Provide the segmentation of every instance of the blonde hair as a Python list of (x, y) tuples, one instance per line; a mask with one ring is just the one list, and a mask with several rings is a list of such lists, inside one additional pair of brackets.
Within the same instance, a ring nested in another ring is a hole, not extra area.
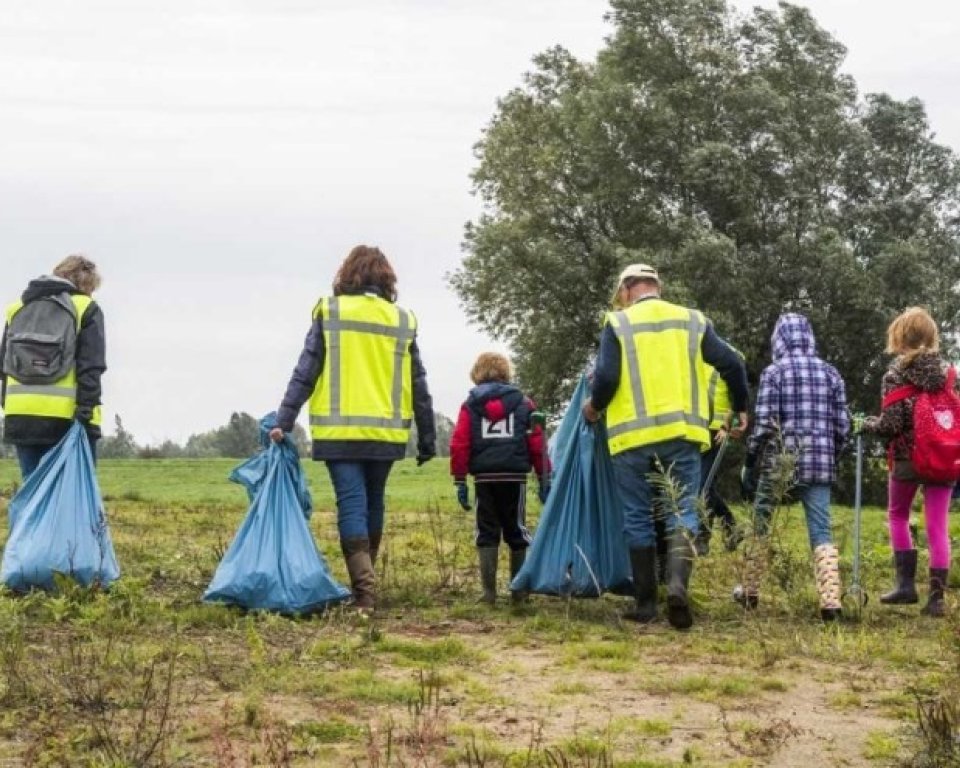
[(906, 362), (910, 362), (919, 355), (926, 352), (935, 353), (939, 351), (939, 333), (936, 323), (927, 311), (919, 307), (910, 307), (893, 320), (887, 329), (887, 339), (886, 352), (895, 355), (902, 355)]
[(82, 293), (89, 296), (98, 289), (101, 283), (101, 278), (95, 263), (83, 255), (75, 254), (67, 257), (57, 264), (53, 271), (55, 276), (68, 280)]
[(479, 355), (470, 372), (470, 377), (474, 384), (479, 384), (487, 382), (493, 382), (510, 383), (512, 379), (512, 369), (509, 359), (500, 353), (492, 352), (484, 352)]

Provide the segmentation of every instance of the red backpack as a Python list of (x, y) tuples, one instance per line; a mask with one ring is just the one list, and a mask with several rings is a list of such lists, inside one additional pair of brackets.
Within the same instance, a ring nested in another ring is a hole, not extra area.
[[(945, 387), (938, 391), (924, 391), (913, 385), (900, 386), (887, 394), (882, 403), (883, 409), (911, 397), (916, 397), (913, 406), (913, 421), (914, 441), (910, 459), (916, 474), (922, 479), (932, 483), (951, 483), (960, 479), (960, 398), (955, 391), (956, 370), (951, 366), (947, 371)], [(894, 445), (892, 441), (888, 451), (888, 461), (892, 470)]]

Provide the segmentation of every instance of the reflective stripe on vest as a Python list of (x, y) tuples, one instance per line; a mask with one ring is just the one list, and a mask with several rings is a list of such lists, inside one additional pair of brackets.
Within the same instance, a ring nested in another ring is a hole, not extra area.
[(322, 300), (313, 313), (322, 320), (326, 352), (323, 371), (310, 401), (311, 436), (316, 440), (368, 440), (406, 444), (412, 422), (412, 360), (409, 350), (416, 331), (416, 321), (412, 314), (378, 297), (365, 295), (336, 297)]
[[(626, 310), (609, 314), (607, 318), (620, 342), (622, 368), (620, 385), (607, 411), (607, 423), (611, 454), (677, 437), (708, 446), (709, 402), (706, 388), (707, 376), (700, 349), (707, 323), (700, 313), (659, 300), (646, 300)], [(662, 385), (665, 379), (680, 390), (666, 391)], [(641, 345), (646, 349), (650, 359), (641, 360)], [(656, 390), (655, 403), (651, 406), (649, 390)]]
[(710, 377), (708, 389), (708, 397), (710, 405), (710, 422), (709, 427), (711, 431), (716, 431), (725, 426), (727, 418), (731, 411), (731, 406), (728, 388), (725, 381), (720, 377), (719, 372), (713, 369)]
[[(6, 416), (32, 416), (73, 420), (76, 409), (76, 395), (77, 389), (76, 370), (74, 366), (62, 379), (48, 385), (22, 384), (11, 376), (7, 376), (6, 397), (3, 405)], [(83, 315), (92, 302), (91, 297), (80, 294), (75, 294), (70, 296), (76, 310), (79, 333)], [(16, 314), (23, 306), (23, 301), (18, 301), (7, 307), (6, 316), (8, 326)], [(102, 422), (102, 411), (100, 406), (95, 406), (91, 420), (91, 424), (99, 426)]]
[[(710, 407), (710, 428), (713, 432), (725, 426), (727, 420), (733, 409), (729, 389), (726, 383), (720, 375), (718, 371), (710, 366), (706, 366), (710, 374), (708, 392)], [(729, 347), (744, 361), (744, 355), (733, 346)]]

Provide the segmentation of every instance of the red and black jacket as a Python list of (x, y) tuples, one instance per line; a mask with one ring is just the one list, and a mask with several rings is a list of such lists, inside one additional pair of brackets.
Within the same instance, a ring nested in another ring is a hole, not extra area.
[(533, 467), (541, 478), (549, 470), (549, 460), (546, 455), (543, 431), (539, 425), (531, 428), (530, 417), (536, 407), (533, 401), (512, 385), (495, 382), (488, 382), (475, 387), (462, 406), (450, 444), (451, 472), (456, 481), (464, 481), (467, 474), (472, 474), (478, 482), (504, 481), (523, 482)]

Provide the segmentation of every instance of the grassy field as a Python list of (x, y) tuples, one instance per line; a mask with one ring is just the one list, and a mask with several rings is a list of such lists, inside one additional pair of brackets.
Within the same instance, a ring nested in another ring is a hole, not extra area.
[[(864, 572), (871, 598), (862, 615), (828, 627), (818, 622), (810, 561), (800, 511), (789, 508), (782, 523), (787, 534), (771, 569), (761, 610), (747, 616), (729, 599), (743, 556), (718, 551), (697, 563), (693, 581), (697, 623), (689, 633), (675, 633), (663, 622), (641, 629), (619, 621), (623, 598), (577, 601), (535, 596), (524, 606), (479, 607), (472, 518), (458, 510), (443, 463), (398, 465), (389, 483), (386, 555), (378, 569), (383, 592), (382, 610), (369, 622), (340, 609), (307, 620), (248, 614), (198, 601), (246, 509), (244, 490), (224, 480), (234, 461), (103, 461), (99, 472), (123, 578), (108, 594), (70, 588), (57, 595), (0, 596), (0, 766), (471, 766), (726, 766), (957, 765), (960, 687), (960, 609), (951, 595), (952, 617), (945, 621), (919, 619), (916, 607), (886, 608), (876, 601), (891, 579), (883, 511), (865, 511)], [(332, 491), (322, 466), (308, 465), (317, 510), (310, 525), (337, 578), (346, 579), (337, 543)], [(851, 511), (839, 508), (834, 523), (849, 568)], [(0, 462), (3, 510), (18, 478), (13, 461)], [(954, 517), (953, 537), (960, 535), (960, 517)]]

